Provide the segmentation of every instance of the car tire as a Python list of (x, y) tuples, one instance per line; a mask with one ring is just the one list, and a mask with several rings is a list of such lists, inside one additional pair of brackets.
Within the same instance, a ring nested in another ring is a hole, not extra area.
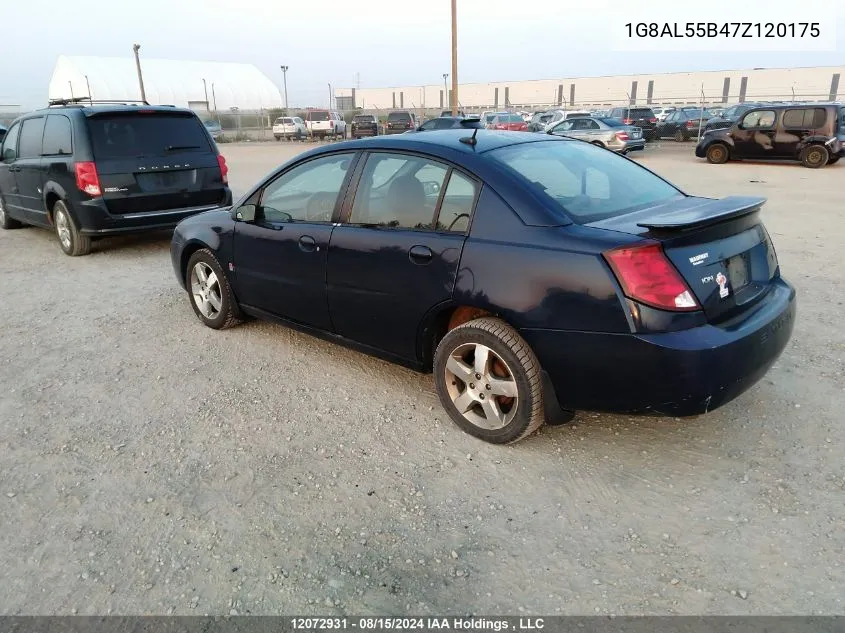
[(54, 203), (52, 211), (52, 220), (54, 225), (61, 249), (66, 255), (73, 256), (83, 256), (90, 253), (92, 241), (90, 237), (81, 234), (69, 212), (67, 206), (64, 201), (59, 200)]
[(825, 166), (830, 158), (830, 154), (826, 147), (816, 144), (805, 147), (800, 154), (800, 161), (805, 167), (812, 168), (819, 168)]
[(191, 256), (185, 270), (185, 283), (192, 308), (204, 325), (213, 329), (226, 329), (240, 322), (240, 312), (227, 277), (213, 253), (208, 249), (200, 249)]
[[(530, 347), (512, 327), (497, 318), (485, 317), (467, 322), (449, 331), (438, 344), (434, 358), (434, 375), (436, 388), (441, 403), (457, 426), (469, 434), (488, 442), (498, 444), (516, 442), (536, 431), (545, 421), (543, 403), (542, 378), (539, 362)], [(484, 351), (486, 362), (477, 356), (478, 351)]]
[(841, 156), (831, 156), (828, 160), (827, 165), (832, 165), (839, 161), (840, 157)]
[(9, 216), (5, 205), (4, 199), (0, 195), (0, 228), (7, 230), (11, 230), (20, 228), (24, 225), (19, 221), (14, 219)]
[(681, 130), (679, 130), (674, 133), (673, 137), (676, 142), (683, 142), (687, 140), (684, 134)]
[(730, 155), (727, 146), (722, 143), (714, 143), (708, 147), (706, 151), (706, 158), (709, 163), (714, 164), (723, 164), (729, 161)]

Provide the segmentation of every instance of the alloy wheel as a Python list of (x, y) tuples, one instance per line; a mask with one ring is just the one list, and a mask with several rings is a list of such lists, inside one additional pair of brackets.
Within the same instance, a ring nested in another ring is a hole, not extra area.
[(63, 210), (57, 210), (55, 217), (56, 228), (58, 236), (63, 247), (67, 250), (71, 249), (72, 237), (71, 238), (70, 222), (68, 216)]
[(200, 261), (194, 267), (191, 272), (190, 281), (192, 297), (197, 307), (204, 317), (212, 320), (218, 316), (222, 308), (222, 297), (220, 283), (215, 272), (207, 263)]
[(3, 200), (0, 197), (0, 224), (4, 224), (6, 220), (6, 214)]
[(508, 425), (516, 417), (519, 401), (518, 387), (513, 373), (502, 358), (489, 347), (481, 344), (469, 343), (459, 346), (451, 352), (445, 366), (445, 378), (449, 397), (459, 413), (470, 423), (480, 428), (491, 430), (500, 429)]

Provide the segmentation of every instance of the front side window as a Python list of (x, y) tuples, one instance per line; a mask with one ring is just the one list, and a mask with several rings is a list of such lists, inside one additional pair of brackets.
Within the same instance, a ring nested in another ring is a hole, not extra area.
[(433, 119), (425, 123), (421, 126), (421, 129), (427, 131), (435, 129), (437, 122), (438, 121)]
[(18, 154), (19, 158), (32, 158), (40, 156), (42, 151), (42, 140), (45, 122), (45, 117), (39, 117), (26, 120), (22, 122), (19, 144)]
[(21, 128), (20, 124), (15, 124), (7, 132), (2, 145), (2, 160), (5, 162), (13, 162), (17, 157), (17, 145), (20, 129)]
[(499, 148), (488, 153), (491, 157), (511, 170), (524, 181), (525, 187), (550, 200), (563, 217), (582, 224), (617, 216), (651, 205), (659, 204), (684, 196), (676, 188), (635, 163), (586, 143), (559, 141), (543, 141)]
[(766, 128), (770, 128), (774, 126), (776, 118), (776, 114), (775, 111), (769, 110), (756, 110), (748, 113), (742, 120), (742, 124), (745, 129)]
[(352, 161), (353, 155), (348, 153), (327, 156), (308, 161), (291, 169), (266, 186), (261, 196), (256, 219), (268, 223), (280, 223), (296, 221), (307, 222), (331, 222), (335, 206)]
[(554, 127), (553, 132), (558, 133), (564, 132), (568, 131), (572, 129), (574, 124), (574, 120), (566, 120)]
[(448, 169), (443, 164), (416, 156), (385, 153), (376, 153), (369, 156), (361, 177), (349, 221), (353, 224), (375, 225), (380, 227), (430, 230), (434, 228), (434, 213)]

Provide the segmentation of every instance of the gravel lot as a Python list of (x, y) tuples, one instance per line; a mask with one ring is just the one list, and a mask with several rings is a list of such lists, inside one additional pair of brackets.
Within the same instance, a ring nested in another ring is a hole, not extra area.
[[(707, 416), (683, 420), (580, 413), (572, 425), (546, 428), (528, 440), (508, 448), (485, 445), (458, 430), (439, 407), (431, 378), (269, 323), (252, 322), (222, 333), (201, 326), (173, 276), (168, 255), (169, 235), (103, 240), (87, 258), (66, 258), (51, 233), (34, 229), (1, 232), (0, 445), (0, 614), (367, 614), (371, 613), (632, 614), (842, 614), (845, 582), (845, 338), (842, 333), (845, 220), (841, 199), (844, 166), (813, 171), (793, 164), (706, 164), (691, 157), (692, 145), (665, 144), (665, 151), (651, 151), (637, 159), (691, 192), (705, 195), (758, 194), (770, 197), (764, 212), (785, 276), (798, 287), (800, 315), (792, 342), (773, 370), (750, 392)], [(237, 193), (304, 147), (300, 144), (223, 145)]]

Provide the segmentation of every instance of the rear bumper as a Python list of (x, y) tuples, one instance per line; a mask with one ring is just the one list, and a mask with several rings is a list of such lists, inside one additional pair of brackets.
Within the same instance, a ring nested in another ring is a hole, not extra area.
[(623, 334), (572, 332), (555, 330), (524, 330), (520, 332), (536, 353), (544, 370), (548, 372), (561, 407), (565, 409), (686, 416), (705, 413), (727, 403), (753, 386), (779, 357), (790, 338), (796, 317), (795, 290), (786, 282), (779, 278), (765, 298), (738, 321), (722, 326), (706, 325), (682, 331), (656, 334)]
[(352, 135), (356, 137), (371, 136), (378, 136), (378, 130), (371, 128), (352, 128)]
[(113, 214), (109, 213), (102, 198), (87, 200), (81, 203), (74, 204), (72, 209), (81, 234), (91, 236), (101, 236), (134, 233), (172, 229), (182, 220), (193, 215), (222, 206), (230, 206), (232, 202), (232, 194), (230, 189), (226, 187), (219, 203), (197, 207), (192, 207), (145, 212), (122, 214)]

